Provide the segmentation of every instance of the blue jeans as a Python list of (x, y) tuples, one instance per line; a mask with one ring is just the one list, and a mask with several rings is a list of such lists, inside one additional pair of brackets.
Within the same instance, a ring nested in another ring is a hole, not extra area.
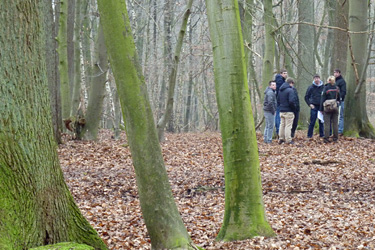
[(275, 115), (270, 112), (266, 111), (264, 111), (265, 120), (266, 124), (265, 122), (264, 138), (264, 142), (267, 143), (271, 143), (272, 141), (273, 132), (275, 121)]
[(276, 110), (275, 120), (276, 134), (279, 135), (280, 121), (280, 106), (278, 106)]
[[(319, 109), (315, 105), (315, 107), (314, 109), (310, 109), (310, 123), (308, 128), (308, 132), (307, 136), (310, 138), (314, 137), (313, 136), (314, 128), (318, 114)], [(320, 120), (318, 121), (319, 125), (319, 133), (320, 137), (323, 137), (324, 135), (324, 125)]]
[(344, 101), (341, 101), (339, 106), (340, 108), (339, 120), (338, 129), (338, 133), (341, 134), (343, 133), (344, 127)]

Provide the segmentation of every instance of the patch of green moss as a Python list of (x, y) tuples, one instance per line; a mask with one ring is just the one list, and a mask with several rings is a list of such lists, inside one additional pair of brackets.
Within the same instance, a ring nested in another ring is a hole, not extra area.
[(94, 248), (90, 246), (84, 244), (80, 244), (72, 242), (64, 242), (62, 243), (58, 243), (58, 244), (42, 246), (35, 248), (29, 249), (32, 250), (94, 250)]

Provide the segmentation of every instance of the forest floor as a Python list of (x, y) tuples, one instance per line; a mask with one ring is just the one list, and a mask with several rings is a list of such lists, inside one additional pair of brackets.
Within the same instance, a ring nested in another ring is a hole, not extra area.
[[(270, 224), (278, 236), (271, 238), (258, 237), (248, 240), (226, 243), (214, 241), (223, 221), (224, 207), (224, 178), (222, 148), (220, 134), (215, 132), (175, 134), (166, 134), (167, 139), (162, 145), (164, 159), (174, 196), (183, 220), (194, 243), (206, 249), (371, 249), (375, 249), (375, 140), (340, 137), (339, 143), (324, 144), (318, 136), (311, 140), (306, 139), (306, 131), (297, 131), (295, 145), (264, 144), (259, 133), (258, 143), (265, 209)], [(102, 131), (98, 142), (66, 140), (59, 148), (60, 161), (68, 185), (83, 214), (90, 222), (111, 249), (150, 249), (151, 245), (141, 213), (132, 161), (126, 139), (117, 140), (111, 139), (111, 131)]]

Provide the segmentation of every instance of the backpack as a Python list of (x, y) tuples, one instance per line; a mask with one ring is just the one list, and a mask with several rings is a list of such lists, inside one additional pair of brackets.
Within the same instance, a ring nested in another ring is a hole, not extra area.
[(338, 110), (337, 97), (338, 93), (338, 89), (336, 87), (336, 95), (335, 99), (328, 99), (323, 103), (324, 111), (324, 112), (328, 113), (337, 112)]
[(328, 113), (337, 112), (338, 110), (337, 100), (335, 99), (330, 99), (326, 100), (323, 104), (324, 108), (324, 112)]

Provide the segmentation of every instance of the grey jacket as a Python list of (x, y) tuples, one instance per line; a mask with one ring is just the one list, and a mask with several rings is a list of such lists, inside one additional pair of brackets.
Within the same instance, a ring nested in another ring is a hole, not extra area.
[(267, 87), (264, 93), (265, 94), (263, 106), (263, 110), (269, 112), (270, 112), (273, 114), (275, 114), (277, 105), (276, 94), (275, 90), (274, 90), (269, 87)]

